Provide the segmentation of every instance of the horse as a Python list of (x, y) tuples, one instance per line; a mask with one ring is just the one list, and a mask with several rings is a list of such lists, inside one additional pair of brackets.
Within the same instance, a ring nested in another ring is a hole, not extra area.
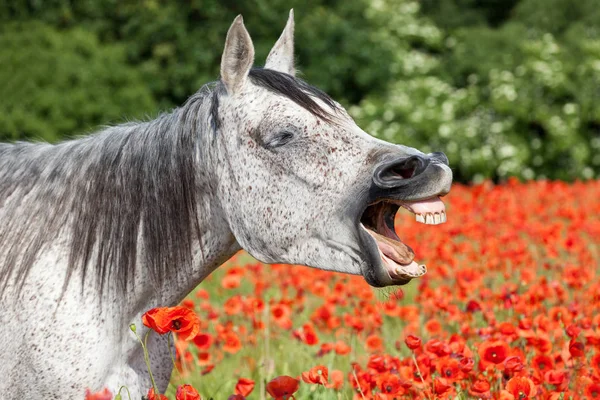
[[(222, 263), (242, 249), (264, 263), (296, 264), (361, 276), (373, 287), (405, 284), (426, 273), (426, 267), (416, 262), (414, 251), (400, 240), (394, 226), (394, 216), (401, 206), (414, 213), (418, 222), (434, 225), (447, 221), (442, 197), (449, 192), (453, 176), (446, 156), (440, 152), (425, 154), (417, 149), (380, 140), (362, 131), (338, 102), (296, 76), (294, 61), (294, 22), (292, 10), (282, 33), (267, 57), (264, 67), (254, 67), (254, 45), (240, 15), (229, 27), (221, 60), (219, 80), (202, 87), (181, 106), (152, 120), (106, 127), (92, 135), (55, 144), (21, 142), (0, 144), (0, 377), (0, 392), (4, 398), (82, 399), (86, 388), (96, 391), (107, 388), (115, 394), (121, 385), (127, 385), (133, 398), (141, 398), (151, 386), (141, 348), (129, 325), (136, 324), (140, 337), (148, 331), (141, 324), (141, 314), (154, 307), (176, 305)], [(150, 362), (159, 392), (166, 390), (173, 369), (165, 337), (154, 334), (148, 340)]]

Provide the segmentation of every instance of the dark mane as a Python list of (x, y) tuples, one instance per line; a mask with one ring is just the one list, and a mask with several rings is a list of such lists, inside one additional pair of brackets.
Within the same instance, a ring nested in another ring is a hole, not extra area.
[(249, 75), (251, 80), (255, 85), (260, 86), (269, 90), (276, 94), (281, 95), (290, 99), (316, 116), (329, 121), (331, 115), (329, 111), (322, 108), (314, 99), (320, 100), (332, 110), (337, 111), (338, 107), (334, 100), (324, 92), (300, 79), (288, 74), (282, 73), (267, 69), (255, 68), (251, 70)]
[[(4, 221), (0, 228), (0, 248), (7, 251), (0, 260), (0, 289), (13, 282), (21, 288), (37, 258), (63, 232), (68, 232), (69, 252), (66, 285), (75, 270), (81, 269), (83, 279), (91, 274), (97, 277), (100, 293), (109, 285), (125, 295), (138, 260), (144, 264), (154, 282), (176, 279), (187, 272), (192, 262), (194, 241), (199, 238), (197, 199), (198, 188), (195, 160), (199, 144), (198, 136), (209, 130), (219, 132), (219, 98), (225, 94), (224, 84), (217, 82), (205, 86), (186, 101), (182, 107), (148, 122), (126, 124), (108, 128), (88, 137), (55, 145), (34, 143), (0, 144), (0, 217)], [(328, 119), (329, 112), (320, 107), (315, 98), (336, 111), (336, 103), (323, 92), (292, 76), (265, 69), (252, 69), (249, 78), (256, 85), (288, 98), (320, 118)], [(144, 260), (139, 260), (138, 239), (144, 247)]]

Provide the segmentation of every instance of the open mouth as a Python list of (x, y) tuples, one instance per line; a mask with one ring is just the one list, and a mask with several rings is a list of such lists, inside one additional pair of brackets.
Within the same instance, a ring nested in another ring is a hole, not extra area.
[(381, 267), (387, 274), (383, 280), (391, 284), (404, 284), (413, 279), (424, 275), (427, 270), (425, 265), (419, 264), (414, 260), (415, 256), (414, 251), (399, 238), (394, 228), (395, 215), (401, 206), (415, 214), (416, 221), (426, 224), (435, 225), (446, 222), (445, 206), (438, 196), (427, 200), (408, 202), (393, 200), (381, 200), (368, 206), (363, 213), (360, 221), (360, 225), (376, 245), (377, 253), (374, 245), (367, 246), (367, 253), (370, 257), (373, 268)]

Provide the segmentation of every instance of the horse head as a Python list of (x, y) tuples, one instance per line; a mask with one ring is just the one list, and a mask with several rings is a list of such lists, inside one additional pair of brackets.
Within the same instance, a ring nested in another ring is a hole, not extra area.
[(253, 68), (254, 46), (240, 16), (236, 18), (228, 32), (221, 64), (221, 81), (224, 87), (213, 124), (218, 129), (212, 145), (217, 189), (225, 220), (240, 246), (261, 262), (297, 264), (363, 276), (370, 285), (378, 287), (405, 283), (424, 274), (427, 269), (415, 261), (412, 249), (401, 241), (394, 225), (395, 214), (401, 206), (416, 214), (416, 220), (431, 225), (446, 221), (445, 207), (439, 198), (449, 192), (452, 181), (452, 172), (443, 153), (425, 154), (415, 148), (388, 143), (373, 137), (362, 130), (338, 102), (295, 76), (293, 10), (282, 34), (270, 52), (264, 68)]

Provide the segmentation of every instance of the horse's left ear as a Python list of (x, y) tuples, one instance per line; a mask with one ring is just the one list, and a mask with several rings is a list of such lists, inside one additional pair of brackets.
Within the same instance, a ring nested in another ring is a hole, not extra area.
[(295, 75), (294, 61), (294, 14), (293, 9), (291, 9), (287, 23), (280, 37), (271, 50), (266, 60), (265, 68), (270, 69), (289, 74), (293, 76)]
[(227, 91), (230, 95), (240, 91), (246, 81), (254, 60), (254, 47), (249, 34), (244, 25), (242, 16), (238, 14), (228, 31), (224, 50), (221, 61), (221, 78), (227, 89)]

